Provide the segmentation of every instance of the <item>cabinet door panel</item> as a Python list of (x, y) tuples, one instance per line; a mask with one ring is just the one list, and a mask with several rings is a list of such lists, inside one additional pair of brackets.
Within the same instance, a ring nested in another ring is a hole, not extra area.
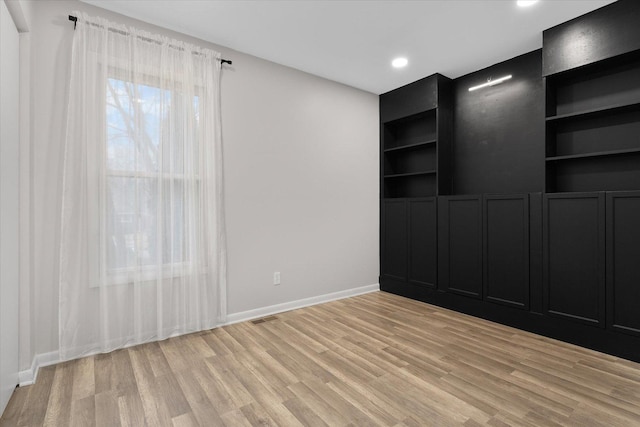
[(476, 298), (482, 298), (482, 229), (481, 196), (453, 196), (451, 197), (440, 198), (440, 203), (446, 203), (442, 210), (444, 216), (439, 226), (443, 235), (441, 240), (444, 244), (439, 248), (443, 256), (442, 265), (447, 270), (443, 277), (443, 288), (447, 291)]
[(436, 198), (412, 200), (408, 203), (409, 214), (409, 274), (408, 279), (410, 283), (435, 288), (437, 281), (437, 211)]
[(382, 275), (392, 279), (403, 281), (407, 281), (407, 252), (408, 248), (407, 211), (407, 205), (405, 200), (385, 200), (383, 206), (382, 248), (381, 270)]
[(486, 300), (528, 310), (529, 300), (529, 211), (528, 194), (508, 196), (485, 196), (484, 205), (485, 222), (484, 227), (485, 257), (485, 296)]
[(640, 192), (626, 192), (622, 193), (607, 193), (607, 297), (608, 305), (607, 309), (608, 325), (611, 329), (633, 334), (640, 335), (640, 311), (637, 306), (640, 299)]
[(551, 314), (593, 325), (604, 326), (604, 301), (605, 297), (604, 270), (604, 193), (575, 193), (573, 194), (546, 194), (544, 200), (545, 300), (545, 311)]

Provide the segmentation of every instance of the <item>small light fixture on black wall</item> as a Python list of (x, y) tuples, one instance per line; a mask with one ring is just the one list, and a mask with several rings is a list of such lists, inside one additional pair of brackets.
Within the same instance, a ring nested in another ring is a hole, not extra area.
[(512, 75), (506, 75), (508, 76), (501, 77), (497, 79), (493, 80), (491, 78), (486, 81), (488, 82), (475, 86), (471, 87), (467, 90), (471, 91), (469, 92), (473, 91), (486, 87), (493, 86), (501, 83), (512, 78)]

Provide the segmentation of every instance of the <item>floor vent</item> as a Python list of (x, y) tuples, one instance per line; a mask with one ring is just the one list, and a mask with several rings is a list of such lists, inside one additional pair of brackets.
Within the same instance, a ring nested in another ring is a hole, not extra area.
[(257, 325), (268, 321), (277, 320), (277, 317), (275, 316), (271, 316), (267, 317), (253, 320), (250, 322)]

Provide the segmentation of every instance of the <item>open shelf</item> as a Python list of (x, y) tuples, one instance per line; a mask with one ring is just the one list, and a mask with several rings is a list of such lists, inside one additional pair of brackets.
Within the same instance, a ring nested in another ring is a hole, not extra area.
[(425, 171), (425, 172), (401, 174), (386, 176), (383, 183), (383, 197), (388, 199), (393, 198), (422, 197), (436, 196), (437, 174), (433, 171)]
[(640, 110), (640, 102), (635, 102), (631, 103), (623, 103), (601, 107), (587, 110), (552, 116), (546, 118), (546, 122), (555, 122), (563, 120), (567, 120), (592, 117), (597, 115), (614, 114), (627, 111)]
[(546, 159), (547, 162), (566, 160), (586, 158), (601, 157), (607, 156), (622, 155), (627, 154), (640, 153), (640, 148), (634, 148), (636, 149), (631, 149), (613, 150), (589, 153), (569, 155), (558, 156), (548, 157)]
[(384, 176), (412, 174), (415, 173), (422, 173), (425, 171), (436, 171), (437, 167), (436, 154), (437, 150), (434, 144), (415, 146), (410, 150), (399, 150), (388, 153), (384, 153), (383, 160), (383, 166), (384, 168), (382, 172)]
[(424, 141), (405, 145), (386, 149), (383, 151), (386, 153), (412, 149), (430, 145), (432, 144), (436, 144), (437, 140), (433, 139), (433, 140)]
[(422, 175), (427, 175), (436, 174), (436, 170), (427, 170), (429, 171), (424, 171), (408, 173), (393, 174), (385, 175), (384, 176), (385, 179), (390, 178), (397, 178)]
[(381, 197), (389, 199), (420, 197), (431, 197), (451, 192), (452, 87), (451, 79), (436, 74), (380, 95), (380, 159)]
[(578, 192), (601, 191), (623, 191), (640, 190), (640, 151), (620, 155), (597, 157), (586, 157), (561, 161), (547, 162), (547, 171), (549, 175), (547, 179), (547, 192)]
[(630, 56), (621, 57), (613, 61), (604, 60), (590, 66), (546, 78), (546, 191), (551, 192), (568, 192), (618, 190), (640, 190), (640, 78), (640, 51)]
[(415, 146), (420, 146), (427, 142), (431, 142), (437, 140), (437, 122), (436, 109), (430, 110), (392, 121), (383, 124), (384, 138), (383, 152), (392, 151), (396, 149), (400, 150)]

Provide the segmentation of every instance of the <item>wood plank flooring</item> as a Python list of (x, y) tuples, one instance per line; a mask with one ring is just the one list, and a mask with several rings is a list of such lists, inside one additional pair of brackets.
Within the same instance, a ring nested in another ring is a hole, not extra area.
[(452, 425), (485, 426), (627, 426), (640, 425), (640, 364), (585, 349), (382, 292), (369, 294), (288, 312), (261, 323), (246, 322), (73, 361), (41, 369), (36, 384), (16, 390), (0, 422), (1, 426), (276, 426), (447, 426)]

